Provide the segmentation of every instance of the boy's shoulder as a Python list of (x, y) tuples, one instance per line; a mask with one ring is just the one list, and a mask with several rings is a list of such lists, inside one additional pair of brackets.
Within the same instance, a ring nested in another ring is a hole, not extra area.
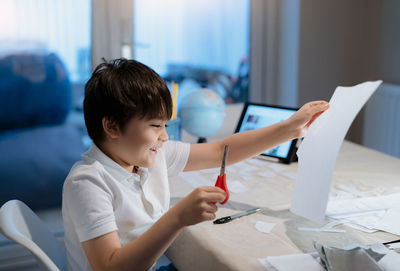
[(64, 183), (64, 186), (69, 183), (72, 183), (73, 181), (86, 180), (92, 180), (102, 181), (104, 178), (104, 169), (103, 165), (99, 162), (93, 159), (89, 160), (85, 159), (86, 160), (81, 160), (75, 163), (68, 174)]

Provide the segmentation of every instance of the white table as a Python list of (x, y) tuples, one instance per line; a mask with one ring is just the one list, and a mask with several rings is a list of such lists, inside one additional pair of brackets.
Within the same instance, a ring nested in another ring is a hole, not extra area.
[[(289, 211), (291, 199), (298, 163), (287, 165), (270, 162), (264, 162), (265, 166), (258, 161), (249, 160), (240, 166), (246, 168), (258, 165), (249, 173), (243, 172), (231, 172), (227, 169), (227, 182), (238, 180), (249, 189), (242, 193), (232, 193), (228, 203), (218, 208), (217, 217), (229, 215), (258, 206), (267, 207), (266, 211), (237, 219), (225, 224), (215, 225), (210, 222), (204, 222), (197, 225), (185, 228), (166, 254), (180, 271), (194, 270), (266, 270), (256, 259), (271, 256), (313, 252), (313, 239), (325, 244), (338, 247), (342, 247), (352, 244), (370, 244), (398, 239), (398, 236), (384, 232), (366, 233), (342, 225), (335, 228), (346, 229), (346, 233), (310, 232), (298, 231), (297, 227), (316, 227), (320, 226), (293, 214)], [(400, 159), (395, 158), (361, 146), (345, 141), (342, 146), (335, 169), (333, 179), (333, 187), (339, 184), (350, 186), (370, 195), (380, 195), (400, 192)], [(180, 177), (171, 179), (171, 187), (172, 203), (187, 195), (194, 188)], [(258, 220), (277, 224), (268, 235), (255, 230), (255, 224)], [(269, 178), (258, 176), (256, 172), (269, 172), (277, 175)], [(202, 173), (200, 174), (214, 182), (216, 173)], [(244, 181), (240, 176), (248, 178), (249, 174), (254, 177)]]

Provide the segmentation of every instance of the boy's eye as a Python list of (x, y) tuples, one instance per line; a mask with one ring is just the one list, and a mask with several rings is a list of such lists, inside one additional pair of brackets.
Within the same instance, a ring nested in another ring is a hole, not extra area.
[[(150, 126), (154, 127), (159, 128), (163, 127), (163, 125), (160, 125), (154, 124)], [(165, 125), (165, 127), (168, 127), (168, 125)]]

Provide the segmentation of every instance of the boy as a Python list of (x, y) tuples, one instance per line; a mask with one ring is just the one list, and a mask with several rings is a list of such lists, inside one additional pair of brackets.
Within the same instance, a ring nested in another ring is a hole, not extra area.
[(169, 195), (168, 176), (178, 175), (179, 172), (219, 167), (225, 145), (229, 145), (228, 165), (251, 157), (291, 139), (304, 136), (308, 127), (316, 117), (329, 107), (328, 103), (321, 101), (306, 104), (288, 120), (261, 129), (249, 131), (233, 135), (219, 142), (191, 145), (180, 142), (169, 142), (165, 127), (172, 113), (171, 96), (166, 84), (153, 70), (142, 64), (133, 60), (118, 59), (113, 61), (100, 64), (95, 70), (85, 87), (84, 114), (86, 127), (93, 142), (92, 147), (82, 156), (82, 160), (74, 165), (64, 184), (62, 209), (65, 231), (65, 242), (70, 270), (146, 270), (153, 267), (155, 263), (177, 236), (184, 227), (215, 218), (217, 206), (211, 202), (223, 202), (226, 196), (222, 189), (215, 187), (201, 187), (196, 189), (169, 210)]

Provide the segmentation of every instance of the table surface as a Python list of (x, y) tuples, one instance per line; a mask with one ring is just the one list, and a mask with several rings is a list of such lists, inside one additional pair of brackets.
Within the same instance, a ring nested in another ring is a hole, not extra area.
[[(315, 250), (312, 244), (314, 240), (326, 245), (344, 247), (353, 244), (369, 244), (394, 240), (400, 238), (395, 235), (380, 231), (373, 233), (365, 233), (343, 225), (337, 226), (338, 229), (345, 229), (346, 233), (314, 232), (298, 231), (297, 227), (317, 227), (321, 226), (301, 217), (295, 215), (289, 211), (291, 198), (294, 186), (298, 163), (287, 165), (253, 158), (227, 168), (227, 183), (238, 181), (249, 189), (245, 192), (239, 193), (231, 193), (229, 201), (224, 205), (218, 205), (217, 217), (227, 216), (245, 210), (256, 207), (264, 207), (265, 211), (240, 218), (225, 224), (215, 225), (209, 221), (185, 228), (167, 252), (167, 255), (179, 270), (266, 270), (256, 259), (271, 256), (311, 252)], [(388, 194), (400, 192), (400, 159), (386, 155), (345, 140), (340, 151), (333, 175), (332, 186), (343, 185), (354, 187), (359, 191), (371, 196)], [(171, 186), (171, 203), (176, 202), (194, 189), (181, 175), (170, 180)], [(267, 234), (258, 231), (255, 227), (257, 221), (276, 223), (271, 232)], [(199, 174), (214, 183), (218, 168), (215, 172), (201, 171)], [(266, 173), (263, 178), (256, 173)]]

